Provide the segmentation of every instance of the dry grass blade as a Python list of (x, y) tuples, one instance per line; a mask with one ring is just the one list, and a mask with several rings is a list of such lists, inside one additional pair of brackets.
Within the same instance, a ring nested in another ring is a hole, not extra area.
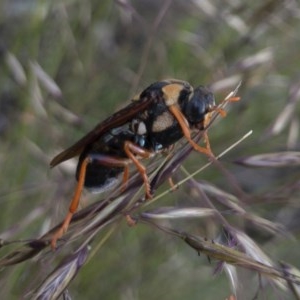
[[(128, 192), (114, 196), (103, 200), (102, 199), (75, 214), (72, 220), (71, 225), (68, 231), (65, 235), (64, 238), (59, 241), (59, 248), (63, 247), (71, 241), (82, 238), (85, 240), (84, 245), (89, 243), (88, 233), (99, 230), (111, 223), (117, 218), (123, 217), (122, 211), (130, 201), (137, 190), (129, 186)], [(46, 253), (50, 251), (49, 247), (53, 232), (54, 232), (62, 225), (57, 223), (57, 225), (44, 234), (43, 236), (37, 239), (33, 239), (28, 241), (19, 241), (24, 245), (5, 256), (0, 259), (0, 266), (7, 266), (17, 264), (32, 258), (34, 257), (46, 249)], [(12, 244), (12, 242), (3, 242), (2, 247)], [(82, 234), (88, 234), (85, 236)], [(13, 243), (18, 243), (17, 241)]]
[(37, 76), (34, 74), (35, 75), (31, 77), (30, 84), (30, 98), (31, 104), (37, 116), (42, 117), (47, 117), (47, 112), (45, 106), (45, 100), (42, 93), (38, 80)]
[(58, 104), (57, 102), (53, 102), (52, 105), (52, 112), (59, 118), (64, 120), (64, 122), (77, 126), (81, 124), (82, 122), (81, 118), (79, 117), (71, 111)]
[[(241, 207), (241, 203), (238, 198), (238, 197), (221, 189), (209, 182), (203, 181), (197, 181), (197, 185), (205, 192), (215, 197), (224, 204), (231, 209), (236, 212), (241, 213), (245, 213), (246, 211)], [(225, 203), (223, 200), (224, 198), (226, 201)]]
[[(187, 144), (179, 150), (173, 157), (170, 161), (167, 161), (165, 165), (161, 169), (154, 178), (151, 184), (152, 189), (154, 189), (168, 178), (181, 166), (183, 161), (189, 154), (192, 150), (191, 145)], [(182, 180), (175, 184), (174, 187), (166, 191), (155, 197), (152, 201), (155, 201), (161, 198), (167, 194), (173, 191), (173, 189), (178, 187), (192, 178), (214, 163), (210, 161), (202, 167), (193, 173), (192, 173), (187, 176)], [(250, 131), (237, 141), (223, 151), (223, 152), (216, 156), (216, 160), (221, 158), (247, 138), (253, 133)], [(200, 136), (196, 136), (194, 141), (198, 141), (199, 137)]]
[(27, 78), (24, 69), (19, 61), (13, 53), (7, 52), (6, 55), (5, 59), (6, 63), (14, 78), (17, 83), (21, 86), (25, 86), (27, 82)]
[[(88, 244), (90, 240), (97, 232), (116, 220), (117, 219), (123, 217), (125, 213), (128, 209), (128, 205), (133, 206), (138, 202), (138, 206), (144, 203), (144, 197), (137, 197), (138, 190), (142, 190), (142, 182), (140, 176), (133, 176), (128, 185), (126, 191), (121, 193), (120, 189), (118, 189), (108, 197), (101, 199), (76, 213), (73, 217), (68, 231), (58, 243), (58, 248), (62, 248), (70, 242), (79, 239), (83, 240), (83, 245)], [(44, 234), (43, 236), (37, 239), (33, 239), (27, 242), (22, 242), (24, 245), (5, 256), (0, 259), (0, 266), (7, 266), (17, 264), (32, 258), (44, 250), (49, 247), (50, 241), (54, 232), (62, 225), (57, 223), (57, 225)]]
[(244, 220), (248, 220), (255, 226), (260, 229), (268, 232), (272, 234), (281, 234), (286, 236), (290, 236), (289, 235), (285, 227), (280, 224), (271, 221), (261, 217), (248, 211), (243, 203), (234, 195), (224, 191), (210, 183), (202, 181), (195, 182), (195, 186), (200, 188), (203, 191), (210, 195), (215, 196), (216, 200), (226, 207), (230, 209), (231, 214), (238, 215)]
[(86, 247), (77, 252), (72, 255), (64, 262), (50, 274), (40, 287), (30, 295), (31, 299), (38, 300), (54, 300), (59, 298), (65, 290), (69, 284), (71, 280), (75, 277), (77, 273), (86, 261), (88, 254), (88, 248)]
[[(282, 272), (281, 268), (272, 261), (260, 248), (252, 239), (243, 232), (238, 230), (234, 230), (235, 237), (239, 242), (240, 246), (243, 250), (249, 257), (262, 264), (268, 266), (277, 270), (282, 275), (274, 276), (270, 276), (267, 274), (275, 285), (281, 289), (286, 291), (288, 284), (289, 280), (298, 285), (300, 284), (300, 278), (298, 273), (292, 272)], [(261, 274), (265, 274), (263, 271), (257, 270)], [(282, 281), (281, 278), (286, 280), (286, 282)]]
[(281, 113), (278, 116), (271, 127), (266, 133), (266, 136), (271, 135), (277, 135), (282, 132), (290, 121), (291, 120), (296, 108), (296, 103), (288, 103), (283, 109)]
[(142, 218), (157, 219), (166, 219), (193, 218), (197, 218), (213, 216), (215, 214), (215, 210), (206, 208), (192, 207), (187, 208), (165, 207), (160, 207), (160, 208), (142, 213)]
[[(287, 273), (287, 274), (291, 273), (293, 274), (297, 274), (298, 277), (300, 277), (300, 270), (296, 268), (295, 267), (283, 262), (280, 262), (280, 265), (282, 268), (283, 273)], [(291, 280), (287, 280), (288, 285), (292, 291), (294, 296), (295, 296), (295, 299), (299, 300), (300, 298), (300, 286), (296, 284), (292, 281)]]
[(273, 57), (273, 49), (271, 48), (266, 48), (253, 55), (246, 58), (241, 61), (238, 66), (239, 69), (246, 70), (257, 67), (258, 66), (262, 64), (269, 63), (272, 61)]
[[(8, 266), (17, 264), (32, 258), (39, 254), (43, 249), (49, 245), (49, 243), (42, 241), (35, 240), (27, 242), (22, 241), (19, 243), (24, 243), (26, 244), (20, 247), (16, 250), (14, 250), (0, 259), (0, 266)], [(12, 243), (13, 242), (9, 242), (4, 244), (4, 246)]]
[(287, 237), (291, 237), (291, 235), (283, 225), (266, 219), (251, 213), (246, 213), (246, 214), (242, 216), (246, 219), (244, 220), (249, 220), (251, 223), (252, 224), (261, 229), (274, 235), (280, 234)]
[(230, 264), (224, 263), (222, 263), (222, 268), (225, 272), (227, 276), (227, 279), (228, 277), (232, 288), (231, 289), (236, 296), (238, 289), (239, 278), (238, 280), (237, 268), (234, 266)]
[(265, 136), (273, 135), (277, 135), (283, 131), (287, 126), (290, 123), (294, 121), (292, 120), (298, 119), (297, 114), (294, 113), (297, 111), (297, 105), (300, 99), (300, 89), (299, 78), (296, 78), (295, 82), (290, 85), (288, 98), (285, 105), (282, 110), (274, 121), (270, 128), (266, 131)]
[(218, 91), (230, 88), (233, 86), (238, 86), (241, 81), (242, 78), (241, 77), (239, 74), (235, 74), (235, 75), (230, 76), (222, 79), (212, 84), (210, 87), (213, 91)]
[(271, 266), (273, 265), (266, 263), (269, 259), (265, 259), (262, 263), (260, 257), (255, 257), (258, 259), (254, 259), (250, 256), (240, 251), (236, 250), (231, 247), (226, 246), (191, 234), (180, 232), (172, 228), (160, 225), (148, 219), (142, 218), (141, 217), (140, 222), (144, 224), (150, 225), (171, 235), (176, 236), (180, 238), (191, 247), (199, 253), (206, 255), (211, 259), (215, 259), (232, 265), (241, 267), (258, 272), (258, 273), (268, 277), (269, 278), (275, 280), (282, 279), (290, 281), (296, 284), (300, 284), (300, 276), (291, 272), (283, 272), (280, 268)]
[(62, 93), (59, 87), (55, 82), (52, 77), (48, 75), (36, 61), (32, 61), (31, 63), (30, 61), (30, 67), (32, 71), (38, 79), (39, 81), (49, 94), (53, 96), (54, 97), (58, 97), (59, 99), (62, 95)]
[(300, 152), (291, 151), (287, 151), (285, 152), (267, 153), (241, 158), (235, 161), (237, 163), (241, 164), (245, 166), (254, 167), (278, 167), (299, 166), (300, 164)]

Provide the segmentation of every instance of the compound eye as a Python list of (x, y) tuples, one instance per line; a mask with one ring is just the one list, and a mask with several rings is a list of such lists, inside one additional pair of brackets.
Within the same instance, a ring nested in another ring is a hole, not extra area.
[(214, 100), (213, 102), (211, 101), (210, 100), (207, 106), (207, 111), (210, 112), (214, 110), (215, 106)]
[(191, 124), (195, 124), (199, 123), (203, 121), (205, 116), (208, 112), (212, 111), (215, 105), (214, 97), (213, 95), (207, 88), (203, 87), (200, 87), (196, 88), (193, 94), (192, 93), (188, 102), (185, 106), (184, 111), (185, 116)]

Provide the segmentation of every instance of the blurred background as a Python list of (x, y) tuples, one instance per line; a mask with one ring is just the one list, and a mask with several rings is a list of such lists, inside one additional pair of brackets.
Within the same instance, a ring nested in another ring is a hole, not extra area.
[[(280, 222), (292, 236), (277, 236), (252, 227), (242, 219), (238, 221), (243, 228), (274, 261), (282, 260), (299, 267), (299, 161), (292, 162), (293, 166), (254, 168), (238, 165), (235, 161), (252, 155), (290, 150), (297, 151), (299, 146), (300, 55), (300, 6), (297, 0), (246, 1), (242, 0), (135, 1), (123, 0), (116, 1), (70, 0), (55, 1), (19, 0), (2, 0), (0, 5), (0, 237), (4, 240), (22, 240), (37, 237), (63, 218), (75, 186), (74, 171), (77, 162), (66, 162), (63, 166), (50, 170), (49, 163), (53, 156), (73, 143), (102, 120), (128, 103), (129, 99), (155, 81), (166, 78), (176, 78), (188, 81), (194, 86), (207, 84), (214, 92), (218, 103), (242, 81), (238, 94), (242, 98), (239, 103), (230, 104), (227, 117), (218, 119), (208, 131), (213, 152), (217, 155), (252, 129), (254, 133), (221, 160), (227, 176), (219, 168), (212, 166), (195, 179), (208, 181), (223, 191), (237, 195), (237, 188), (244, 193), (243, 205), (246, 210), (272, 221)], [(224, 273), (213, 275), (215, 266), (180, 241), (142, 225), (130, 229), (124, 221), (118, 230), (81, 270), (68, 289), (73, 299), (224, 299), (231, 294), (230, 284)], [(43, 279), (56, 265), (30, 261), (17, 266), (2, 269), (0, 273), (1, 295), (6, 299), (20, 299), (32, 288), (38, 286)], [(188, 187), (182, 187), (178, 192), (166, 197), (154, 205), (192, 205)], [(248, 271), (240, 285), (250, 293), (243, 299), (253, 299), (259, 285), (258, 277)], [(207, 157), (193, 152), (184, 164), (191, 173), (207, 162)], [(219, 227), (212, 222), (202, 233), (214, 239), (219, 233)], [(11, 249), (5, 246), (0, 254), (5, 255)]]

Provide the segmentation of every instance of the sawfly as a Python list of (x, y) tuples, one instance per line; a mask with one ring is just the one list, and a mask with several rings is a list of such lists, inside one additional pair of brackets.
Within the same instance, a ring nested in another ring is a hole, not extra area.
[(213, 158), (206, 132), (204, 137), (206, 144), (203, 148), (193, 141), (190, 133), (194, 130), (203, 131), (210, 121), (212, 111), (216, 110), (220, 113), (225, 112), (216, 106), (213, 93), (205, 87), (201, 86), (194, 89), (188, 82), (172, 79), (153, 83), (138, 96), (133, 99), (129, 105), (115, 113), (100, 123), (90, 132), (73, 145), (59, 154), (51, 162), (49, 166), (53, 167), (78, 155), (79, 157), (76, 173), (77, 186), (67, 214), (61, 226), (54, 234), (51, 241), (52, 248), (56, 248), (56, 242), (67, 229), (73, 215), (77, 210), (81, 194), (84, 187), (96, 192), (100, 192), (111, 188), (117, 180), (119, 175), (123, 174), (122, 185), (125, 190), (129, 177), (129, 165), (134, 165), (143, 179), (146, 198), (152, 198), (146, 167), (142, 164), (141, 159), (147, 159), (167, 149), (183, 137), (190, 143), (195, 150)]

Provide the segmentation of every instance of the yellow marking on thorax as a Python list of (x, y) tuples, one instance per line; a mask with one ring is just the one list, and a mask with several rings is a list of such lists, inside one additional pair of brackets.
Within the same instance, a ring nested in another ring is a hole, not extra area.
[(169, 106), (177, 104), (180, 94), (181, 90), (182, 92), (183, 86), (179, 84), (174, 83), (176, 84), (169, 84), (162, 88), (162, 92), (163, 90), (166, 105)]
[(169, 128), (173, 125), (175, 117), (168, 111), (165, 111), (165, 112), (158, 116), (157, 117), (154, 122), (152, 126), (152, 131), (156, 133), (159, 132), (163, 131)]

